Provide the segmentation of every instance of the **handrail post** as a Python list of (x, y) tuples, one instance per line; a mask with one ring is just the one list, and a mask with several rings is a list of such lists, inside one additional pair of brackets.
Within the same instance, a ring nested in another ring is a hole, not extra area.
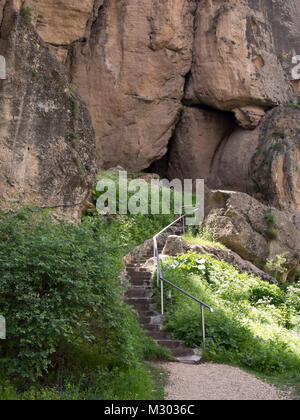
[(159, 267), (157, 267), (157, 287), (159, 287), (160, 276), (159, 271)]
[(161, 314), (164, 315), (164, 283), (162, 279), (161, 282)]
[(206, 338), (205, 329), (205, 320), (204, 307), (205, 306), (201, 305), (201, 311), (202, 327), (202, 331), (203, 343), (203, 347), (205, 347)]
[[(167, 230), (173, 225), (178, 222), (182, 220), (183, 222), (183, 233), (187, 232), (186, 231), (186, 221), (185, 219), (187, 215), (185, 214), (176, 220), (161, 231), (157, 235), (153, 237), (154, 247), (154, 256), (157, 261), (157, 286), (159, 289), (159, 282), (161, 282), (161, 312), (164, 316), (164, 282), (165, 282), (185, 295), (200, 303), (201, 307), (202, 329), (203, 343), (203, 347), (205, 347), (206, 338), (205, 331), (205, 324), (204, 309), (205, 307), (209, 309), (211, 313), (214, 312), (212, 308), (200, 300), (196, 298), (182, 289), (178, 287), (164, 278), (162, 273), (160, 257), (158, 247), (157, 239), (161, 234)], [(195, 209), (193, 213), (194, 213), (200, 209)]]

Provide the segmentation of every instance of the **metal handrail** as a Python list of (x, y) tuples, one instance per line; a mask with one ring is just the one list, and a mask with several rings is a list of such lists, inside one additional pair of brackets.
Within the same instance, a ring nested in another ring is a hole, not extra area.
[[(157, 284), (159, 287), (159, 281), (161, 284), (161, 312), (164, 316), (164, 283), (179, 291), (188, 297), (192, 299), (201, 305), (202, 334), (203, 338), (203, 346), (205, 346), (206, 337), (205, 330), (205, 321), (204, 308), (208, 308), (212, 314), (214, 312), (213, 308), (208, 305), (171, 282), (165, 279), (162, 272), (160, 257), (158, 249), (157, 238), (163, 233), (182, 220), (183, 222), (183, 233), (185, 233), (185, 219), (189, 214), (185, 214), (180, 217), (172, 222), (171, 224), (166, 227), (153, 237), (154, 247), (154, 256), (157, 261)], [(189, 215), (197, 213), (196, 212), (200, 209), (196, 208), (198, 209), (193, 210)]]

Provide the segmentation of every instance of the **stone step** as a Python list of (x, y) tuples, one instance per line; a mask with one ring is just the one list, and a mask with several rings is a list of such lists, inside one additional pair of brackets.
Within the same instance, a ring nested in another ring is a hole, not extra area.
[(146, 335), (151, 337), (155, 340), (172, 340), (172, 334), (161, 330), (159, 331), (146, 331)]
[(130, 267), (127, 267), (126, 269), (128, 274), (139, 272), (140, 273), (149, 273), (149, 270), (147, 268), (141, 267), (134, 266)]
[(161, 316), (159, 312), (155, 310), (150, 310), (148, 311), (144, 311), (138, 312), (139, 316), (142, 317), (159, 317)]
[(141, 324), (162, 325), (161, 326), (164, 324), (165, 318), (161, 315), (154, 315), (152, 316), (140, 316), (140, 320)]
[(152, 284), (153, 283), (149, 280), (137, 279), (139, 280), (134, 279), (136, 280), (130, 280), (130, 285), (136, 287), (144, 287), (149, 288), (147, 287), (151, 288)]
[(143, 267), (139, 266), (135, 266), (128, 270), (127, 269), (127, 274), (130, 275), (137, 275), (152, 276), (152, 272), (148, 270), (142, 270)]
[(162, 331), (163, 326), (160, 324), (155, 325), (151, 324), (141, 324), (141, 328), (144, 330), (155, 332), (159, 332)]
[(138, 299), (134, 299), (128, 298), (130, 299), (125, 299), (125, 302), (139, 312), (142, 317), (146, 312), (157, 310), (156, 309), (156, 305), (152, 303), (151, 304), (152, 300), (150, 298), (150, 301), (143, 301), (143, 298)]
[(171, 348), (172, 353), (175, 358), (190, 357), (194, 356), (195, 354), (194, 350), (192, 349), (190, 349), (184, 346), (180, 347), (174, 348)]
[(201, 357), (197, 356), (186, 356), (184, 357), (174, 357), (174, 361), (175, 361), (179, 363), (191, 365), (197, 365), (201, 364), (202, 360)]
[(134, 265), (140, 265), (145, 264), (145, 263), (147, 260), (147, 258), (143, 257), (138, 257), (140, 258), (135, 258), (131, 260), (131, 264)]
[(153, 304), (152, 299), (151, 297), (136, 297), (134, 298), (127, 298), (125, 299), (127, 304), (134, 305), (148, 305)]
[(131, 290), (130, 291), (134, 290), (138, 293), (140, 292), (138, 291), (144, 290), (148, 292), (151, 292), (153, 294), (152, 286), (151, 285), (147, 286), (139, 286), (131, 285), (127, 290), (127, 291)]
[(140, 264), (132, 264), (134, 263), (131, 264), (126, 266), (126, 270), (128, 271), (129, 270), (137, 270), (137, 271), (143, 268), (145, 268)]
[(152, 298), (153, 294), (151, 287), (135, 286), (136, 287), (131, 287), (127, 290), (126, 295), (127, 298), (139, 298), (141, 297)]
[(157, 340), (159, 345), (167, 347), (171, 349), (180, 348), (184, 347), (185, 342), (180, 340), (166, 339), (161, 339)]
[(152, 276), (151, 273), (146, 273), (134, 272), (136, 273), (131, 273), (130, 275), (130, 279), (133, 280), (150, 280)]
[(190, 355), (192, 356), (175, 357), (175, 361), (180, 362), (178, 363), (191, 364), (199, 364), (201, 362), (202, 358), (201, 356), (197, 355)]

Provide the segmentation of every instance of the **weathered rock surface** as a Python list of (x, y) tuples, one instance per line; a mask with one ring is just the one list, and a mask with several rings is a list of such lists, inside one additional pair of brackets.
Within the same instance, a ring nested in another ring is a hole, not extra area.
[(44, 41), (55, 46), (67, 46), (74, 42), (83, 38), (85, 34), (87, 23), (94, 5), (94, 0), (50, 0), (24, 0), (24, 7), (28, 7), (32, 9), (32, 17), (37, 31)]
[(184, 107), (183, 112), (172, 141), (169, 152), (169, 162), (168, 175), (170, 179), (204, 179), (210, 186), (210, 173), (213, 161), (217, 150), (222, 141), (231, 134), (235, 125), (233, 117), (229, 114), (211, 110), (205, 110), (194, 107)]
[(236, 126), (225, 113), (186, 107), (180, 122), (177, 127), (170, 149), (168, 159), (168, 174), (170, 178), (204, 178), (209, 188), (244, 192), (251, 195), (268, 205), (300, 215), (300, 127), (299, 108), (291, 105), (278, 107), (268, 112), (258, 127), (253, 130), (245, 130)]
[(300, 14), (299, 2), (295, 0), (282, 1), (230, 0), (206, 0), (199, 2), (196, 15), (196, 24), (193, 67), (187, 85), (185, 98), (188, 104), (204, 104), (222, 110), (234, 112), (240, 125), (248, 129), (257, 126), (263, 115), (263, 111), (276, 104), (291, 102), (293, 97), (290, 82), (290, 68), (284, 68), (281, 57), (286, 59), (291, 66), (291, 58), (300, 41), (300, 37), (298, 25)]
[(256, 185), (251, 176), (251, 165), (252, 159), (257, 149), (259, 142), (259, 138), (261, 130), (261, 125), (254, 130), (246, 130), (238, 127), (231, 135), (226, 137), (219, 146), (215, 153), (211, 167), (208, 185), (214, 189), (222, 189), (247, 193), (251, 195), (255, 190)]
[(187, 252), (189, 248), (186, 242), (183, 237), (174, 235), (170, 235), (167, 240), (166, 242), (162, 253), (163, 255), (174, 256), (181, 254), (183, 254)]
[[(185, 89), (185, 99), (188, 104), (205, 104), (221, 110), (233, 112), (239, 125), (246, 129), (253, 129), (258, 125), (266, 109), (279, 103), (293, 101), (292, 90), (290, 85), (291, 57), (296, 54), (300, 40), (299, 25), (300, 8), (297, 0), (263, 2), (234, 0), (207, 0), (199, 2), (195, 0), (123, 0), (118, 2), (105, 0), (65, 1), (25, 0), (24, 7), (32, 8), (32, 21), (41, 37), (48, 43), (51, 50), (68, 68), (70, 80), (88, 105), (96, 134), (98, 158), (101, 166), (105, 168), (121, 165), (127, 169), (138, 171), (147, 168), (166, 154), (169, 142), (180, 118), (181, 104)], [(297, 81), (293, 80), (293, 86), (297, 89)], [(212, 143), (206, 153), (211, 154)], [(190, 75), (186, 84), (186, 74)]]
[[(285, 114), (280, 111), (272, 111), (264, 117), (266, 111), (278, 104), (295, 101), (293, 90), (299, 95), (299, 80), (291, 80), (292, 56), (299, 54), (300, 36), (300, 5), (298, 0), (138, 0), (51, 0), (1, 0), (0, 5), (1, 30), (0, 51), (7, 59), (9, 79), (1, 83), (0, 108), (3, 116), (0, 128), (1, 165), (0, 184), (1, 197), (6, 201), (9, 195), (17, 193), (35, 200), (73, 201), (82, 196), (94, 179), (96, 156), (100, 168), (121, 166), (132, 171), (144, 170), (168, 153), (165, 173), (171, 178), (204, 178), (211, 188), (224, 188), (246, 192), (282, 210), (292, 211), (295, 219), (299, 220), (299, 157), (297, 109)], [(268, 135), (283, 130), (289, 133), (289, 139), (271, 140)], [(93, 144), (93, 127), (95, 132), (97, 151)], [(26, 19), (17, 18), (18, 10)], [(75, 92), (84, 99), (87, 108)], [(35, 34), (34, 28), (43, 40)]]
[[(70, 90), (65, 69), (49, 51), (48, 47), (34, 31), (24, 18), (17, 15), (16, 2), (9, 0), (4, 5), (4, 15), (1, 24), (0, 54), (6, 57), (8, 79), (0, 81), (0, 111), (1, 115), (0, 134), (0, 199), (3, 205), (7, 205), (17, 197), (24, 201), (53, 206), (74, 204), (83, 202), (88, 195), (95, 181), (96, 169), (95, 138), (88, 110), (80, 98)], [(66, 209), (76, 216), (82, 211), (79, 206)]]
[(89, 105), (96, 134), (98, 153), (102, 160), (102, 167), (109, 168), (119, 164), (127, 169), (139, 171), (150, 166), (152, 162), (162, 157), (167, 151), (168, 144), (180, 115), (181, 106), (180, 102), (184, 94), (185, 76), (190, 71), (192, 55), (194, 1), (186, 0), (166, 1), (162, 2), (155, 0), (125, 0), (121, 2), (105, 1), (91, 28), (90, 36), (83, 42), (74, 44), (70, 56), (70, 73), (72, 77), (72, 83)]
[(290, 211), (300, 214), (300, 109), (289, 107), (278, 107), (270, 112), (262, 125), (258, 146), (252, 160), (250, 175), (256, 186), (256, 191), (255, 196), (260, 200), (279, 209)]
[(292, 280), (295, 273), (300, 267), (300, 227), (290, 215), (275, 208), (271, 208), (272, 215), (274, 222), (274, 226), (272, 226), (272, 237), (270, 240), (270, 227), (266, 217), (270, 208), (262, 204), (253, 198), (243, 193), (220, 191), (214, 191), (207, 194), (206, 207), (206, 224), (215, 230), (217, 239), (244, 259), (249, 261), (264, 271), (267, 260), (286, 253), (286, 261), (287, 276)]

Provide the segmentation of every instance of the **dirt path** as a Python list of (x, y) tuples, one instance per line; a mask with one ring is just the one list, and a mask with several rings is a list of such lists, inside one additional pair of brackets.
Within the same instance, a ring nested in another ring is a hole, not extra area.
[(169, 377), (167, 386), (165, 390), (166, 394), (166, 400), (287, 400), (292, 398), (288, 394), (281, 391), (274, 387), (259, 380), (254, 376), (247, 373), (237, 368), (223, 365), (211, 364), (211, 363), (196, 365), (186, 365), (178, 363), (163, 363), (159, 365), (167, 372)]

